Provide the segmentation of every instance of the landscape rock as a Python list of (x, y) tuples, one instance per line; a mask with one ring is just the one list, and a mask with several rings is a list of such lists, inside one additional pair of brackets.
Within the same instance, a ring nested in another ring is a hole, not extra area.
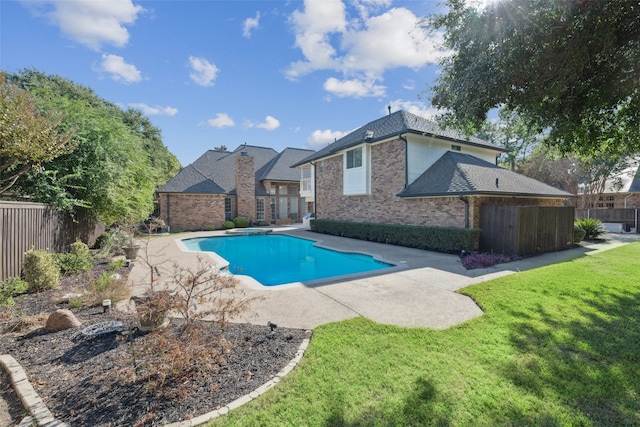
[(49, 315), (46, 322), (45, 330), (54, 332), (72, 328), (79, 327), (81, 323), (70, 310), (66, 309), (58, 309)]

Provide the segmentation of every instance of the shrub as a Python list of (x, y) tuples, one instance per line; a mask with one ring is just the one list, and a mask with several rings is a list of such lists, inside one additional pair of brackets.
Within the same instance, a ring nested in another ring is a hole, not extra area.
[(125, 231), (119, 228), (114, 228), (105, 233), (105, 237), (101, 239), (100, 248), (99, 252), (96, 254), (96, 258), (109, 258), (118, 255), (124, 254), (122, 247), (129, 245), (129, 237)]
[(244, 228), (248, 227), (249, 223), (249, 221), (247, 218), (243, 217), (236, 217), (233, 221), (234, 225), (238, 228)]
[(55, 254), (54, 257), (62, 275), (64, 276), (82, 273), (91, 269), (93, 265), (93, 258), (87, 245), (81, 241), (77, 241), (71, 245), (70, 253), (64, 254)]
[(28, 283), (18, 277), (11, 277), (4, 281), (0, 281), (0, 307), (6, 307), (16, 305), (12, 297), (23, 293), (27, 291), (28, 287)]
[(504, 263), (512, 261), (513, 259), (507, 255), (501, 254), (479, 253), (470, 253), (472, 254), (462, 257), (462, 264), (466, 269), (470, 269), (485, 268), (493, 266), (500, 263)]
[(39, 250), (31, 249), (24, 254), (23, 265), (24, 278), (29, 283), (29, 292), (38, 292), (55, 288), (59, 286), (60, 271), (52, 253), (46, 250)]
[(590, 240), (597, 239), (606, 232), (602, 227), (602, 223), (600, 220), (589, 218), (584, 219), (576, 219), (574, 223), (574, 227), (585, 231), (584, 240)]
[(130, 293), (130, 289), (127, 285), (125, 279), (109, 272), (104, 272), (95, 279), (91, 281), (84, 296), (85, 304), (89, 306), (94, 306), (101, 305), (104, 299), (111, 299), (113, 303), (123, 300), (129, 297)]
[(126, 265), (127, 261), (126, 259), (116, 259), (108, 264), (108, 267), (110, 271), (114, 271), (118, 270), (122, 268)]
[(235, 225), (233, 221), (225, 221), (222, 225), (223, 228), (226, 229), (231, 229), (235, 227)]
[(579, 243), (585, 238), (586, 232), (584, 229), (574, 226), (573, 233), (573, 243), (575, 244)]
[(458, 253), (462, 250), (469, 252), (477, 249), (479, 243), (480, 229), (414, 226), (395, 224), (380, 224), (319, 219), (315, 219), (310, 222), (311, 231), (327, 234), (383, 243), (448, 253)]

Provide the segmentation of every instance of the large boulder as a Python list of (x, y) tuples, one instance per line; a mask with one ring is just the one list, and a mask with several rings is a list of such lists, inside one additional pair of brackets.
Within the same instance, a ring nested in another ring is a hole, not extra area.
[(59, 309), (52, 313), (51, 313), (47, 319), (45, 327), (46, 330), (54, 332), (63, 330), (71, 328), (79, 327), (81, 323), (70, 310), (66, 309)]

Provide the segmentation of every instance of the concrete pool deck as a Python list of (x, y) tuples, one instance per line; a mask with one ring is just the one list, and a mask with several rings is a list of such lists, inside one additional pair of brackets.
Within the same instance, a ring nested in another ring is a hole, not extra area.
[[(258, 297), (251, 304), (251, 312), (234, 321), (263, 325), (270, 321), (284, 327), (312, 329), (322, 324), (362, 316), (369, 318), (379, 323), (410, 327), (446, 328), (480, 316), (482, 312), (472, 299), (456, 292), (464, 287), (521, 271), (569, 260), (600, 251), (609, 249), (640, 239), (638, 234), (607, 234), (604, 241), (595, 243), (586, 242), (579, 246), (565, 251), (550, 253), (485, 269), (467, 270), (460, 264), (459, 256), (320, 234), (293, 227), (271, 227), (274, 233), (281, 233), (317, 241), (323, 246), (342, 251), (364, 253), (397, 263), (399, 267), (336, 280), (327, 280), (317, 283), (264, 287), (246, 276), (239, 276), (239, 286), (249, 298)], [(152, 264), (161, 264), (160, 282), (167, 280), (173, 264), (194, 269), (198, 267), (198, 253), (186, 251), (180, 239), (224, 235), (222, 231), (185, 233), (149, 238), (147, 252)], [(135, 293), (144, 291), (149, 280), (149, 271), (144, 262), (136, 261), (129, 277)], [(203, 259), (214, 265), (214, 258), (206, 254)]]

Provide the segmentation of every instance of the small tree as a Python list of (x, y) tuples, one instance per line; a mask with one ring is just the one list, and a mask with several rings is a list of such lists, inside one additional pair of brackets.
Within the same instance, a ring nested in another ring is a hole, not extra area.
[(0, 139), (0, 194), (7, 192), (16, 182), (19, 178), (44, 163), (50, 161), (63, 154), (73, 151), (74, 145), (72, 140), (75, 130), (64, 132), (60, 131), (59, 125), (62, 121), (62, 116), (51, 111), (45, 112), (39, 110), (35, 99), (26, 90), (20, 89), (17, 85), (5, 82), (5, 74), (0, 73)]

